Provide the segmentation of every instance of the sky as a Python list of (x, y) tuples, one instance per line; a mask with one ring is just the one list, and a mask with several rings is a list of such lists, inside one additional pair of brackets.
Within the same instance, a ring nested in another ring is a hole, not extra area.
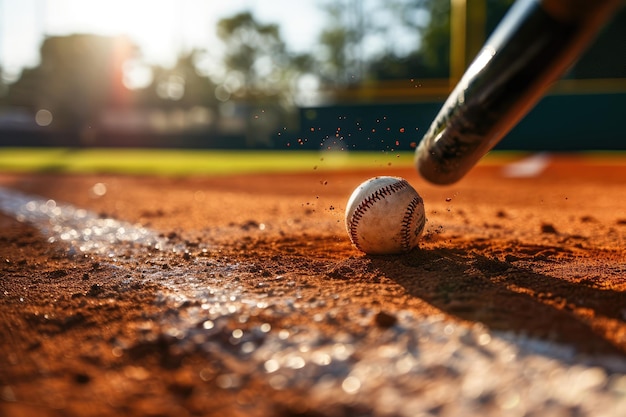
[(103, 35), (127, 35), (139, 45), (146, 62), (167, 66), (173, 65), (180, 51), (187, 51), (196, 47), (207, 48), (216, 41), (215, 24), (220, 18), (230, 16), (242, 10), (250, 10), (258, 20), (264, 23), (279, 23), (284, 40), (292, 51), (304, 51), (314, 46), (318, 35), (323, 26), (323, 15), (315, 0), (97, 0), (0, 0), (0, 64), (8, 75), (18, 76), (22, 68), (36, 66), (39, 61), (39, 48), (45, 36), (79, 33), (91, 33)]

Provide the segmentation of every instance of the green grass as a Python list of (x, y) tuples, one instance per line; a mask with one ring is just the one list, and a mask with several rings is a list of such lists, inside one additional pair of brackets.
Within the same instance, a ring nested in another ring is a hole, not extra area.
[[(366, 169), (391, 166), (400, 168), (413, 167), (413, 151), (392, 152), (302, 151), (296, 150), (274, 151), (227, 151), (205, 150), (139, 149), (81, 149), (59, 148), (0, 148), (0, 172), (48, 172), (71, 173), (107, 173), (173, 176), (206, 175), (217, 175), (272, 172), (309, 172), (313, 170)], [(482, 159), (481, 164), (500, 165), (519, 159), (527, 154), (520, 152), (493, 152)], [(622, 152), (612, 153), (584, 153), (586, 160), (608, 161), (613, 160), (623, 163), (623, 158), (626, 154)]]
[(398, 167), (412, 166), (413, 152), (352, 152), (286, 151), (232, 151), (198, 150), (134, 149), (79, 149), (57, 148), (0, 148), (0, 171), (9, 172), (40, 172), (141, 174), (170, 176), (183, 175), (217, 175), (266, 172), (305, 172), (318, 169), (325, 170), (371, 168), (392, 165)]

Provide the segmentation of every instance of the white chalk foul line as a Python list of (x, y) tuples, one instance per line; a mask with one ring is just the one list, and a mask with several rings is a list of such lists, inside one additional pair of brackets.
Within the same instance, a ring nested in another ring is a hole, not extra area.
[(154, 232), (143, 227), (109, 218), (103, 218), (92, 212), (66, 204), (58, 204), (55, 200), (29, 195), (13, 190), (5, 188), (0, 188), (0, 210), (22, 222), (30, 223), (39, 229), (48, 239), (49, 243), (60, 242), (69, 245), (71, 251), (75, 251), (112, 257), (117, 255), (121, 245), (133, 243), (145, 248), (164, 249), (167, 244), (167, 239), (160, 237)]
[[(491, 332), (480, 324), (470, 327), (453, 324), (438, 316), (422, 321), (409, 312), (397, 312), (397, 324), (386, 330), (371, 329), (373, 311), (364, 311), (353, 320), (361, 325), (358, 331), (336, 328), (332, 333), (323, 333), (317, 325), (276, 329), (268, 323), (247, 325), (249, 318), (260, 315), (279, 318), (303, 314), (315, 322), (332, 326), (341, 307), (330, 309), (323, 314), (312, 312), (318, 305), (299, 299), (296, 272), (275, 278), (294, 291), (282, 295), (249, 293), (231, 277), (246, 275), (241, 265), (216, 262), (208, 274), (192, 268), (171, 268), (167, 270), (147, 266), (141, 271), (146, 280), (159, 283), (165, 289), (156, 298), (172, 308), (157, 321), (176, 352), (201, 351), (223, 364), (224, 369), (214, 382), (223, 389), (239, 389), (252, 376), (262, 379), (275, 390), (294, 388), (306, 391), (310, 402), (321, 410), (356, 406), (370, 410), (368, 415), (393, 415), (402, 416), (433, 415), (433, 409), (448, 414), (475, 416), (523, 415), (548, 410), (553, 414), (568, 414), (574, 409), (578, 415), (626, 416), (626, 358), (579, 358), (573, 348), (508, 333)], [(91, 212), (0, 187), (0, 211), (39, 228), (51, 243), (66, 243), (71, 250), (84, 252), (114, 262), (117, 269), (129, 267), (114, 258), (131, 250), (185, 250), (169, 247), (167, 241), (151, 230), (112, 219), (103, 219)]]
[(549, 154), (545, 152), (541, 152), (532, 155), (521, 160), (507, 165), (503, 167), (502, 172), (503, 176), (509, 178), (530, 178), (539, 176), (549, 165), (551, 161), (551, 158)]

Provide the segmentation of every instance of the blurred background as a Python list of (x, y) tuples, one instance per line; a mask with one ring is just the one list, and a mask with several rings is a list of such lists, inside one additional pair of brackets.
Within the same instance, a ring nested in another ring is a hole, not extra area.
[[(408, 150), (415, 146), (475, 54), (513, 2), (509, 0), (239, 0), (220, 1), (196, 0), (0, 0), (0, 147), (150, 147), (154, 148)], [(626, 150), (626, 133), (621, 123), (626, 115), (626, 8), (622, 8), (610, 21), (588, 51), (539, 104), (497, 147), (504, 149), (537, 150)]]

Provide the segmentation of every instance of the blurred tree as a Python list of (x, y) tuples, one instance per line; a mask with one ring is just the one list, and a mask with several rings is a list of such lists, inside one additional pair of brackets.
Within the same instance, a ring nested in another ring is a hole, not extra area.
[(243, 121), (247, 146), (273, 146), (273, 139), (280, 126), (285, 127), (294, 124), (296, 87), (298, 78), (310, 70), (312, 60), (308, 54), (295, 55), (290, 54), (276, 24), (264, 24), (256, 20), (250, 12), (243, 12), (218, 21), (217, 34), (224, 44), (223, 62), (225, 70), (219, 81), (214, 95), (224, 104), (220, 107), (224, 125), (232, 124), (237, 125), (238, 121)]
[[(320, 43), (325, 49), (320, 72), (327, 84), (349, 84), (372, 79), (447, 78), (450, 74), (450, 1), (432, 0), (345, 0), (330, 2), (321, 2), (320, 6), (328, 15), (328, 27), (321, 32)], [(510, 6), (514, 0), (485, 0), (487, 9), (484, 33), (490, 33)], [(372, 48), (372, 38), (376, 38), (383, 46), (376, 49)], [(359, 63), (361, 70), (356, 67), (355, 62)], [(410, 42), (414, 42), (414, 46), (410, 47)]]
[(196, 63), (196, 57), (199, 51), (194, 50), (179, 57), (175, 65), (171, 68), (166, 68), (159, 66), (152, 66), (152, 83), (147, 87), (139, 92), (140, 105), (147, 106), (173, 108), (184, 108), (188, 109), (197, 106), (214, 107), (216, 100), (214, 92), (216, 87), (207, 76), (199, 74)]
[(172, 71), (183, 80), (184, 86), (184, 91), (183, 95), (179, 101), (181, 106), (188, 108), (199, 106), (210, 106), (215, 105), (216, 100), (214, 92), (216, 85), (206, 76), (200, 75), (196, 66), (196, 56), (199, 51), (193, 51), (179, 57), (177, 62)]
[[(387, 80), (392, 79), (427, 78), (444, 78), (448, 76), (450, 35), (449, 16), (450, 10), (449, 1), (419, 0), (392, 0), (383, 3), (383, 7), (388, 7), (392, 17), (390, 20), (396, 28), (385, 28), (388, 47), (383, 55), (377, 57), (370, 62), (368, 76), (373, 79)], [(414, 46), (407, 52), (399, 51), (394, 46), (397, 42), (398, 33), (414, 42)]]
[(7, 100), (9, 105), (29, 108), (34, 112), (43, 109), (50, 111), (53, 117), (53, 127), (63, 130), (77, 132), (79, 137), (86, 140), (90, 128), (97, 116), (105, 106), (125, 106), (130, 104), (132, 100), (131, 94), (123, 84), (123, 63), (137, 53), (137, 47), (124, 37), (113, 38), (93, 35), (72, 35), (64, 37), (48, 37), (41, 46), (41, 59), (39, 67), (24, 69), (19, 79), (9, 87)]
[(150, 129), (158, 132), (167, 134), (175, 132), (176, 136), (169, 139), (169, 145), (178, 145), (190, 139), (184, 134), (202, 132), (210, 135), (215, 133), (216, 129), (215, 122), (217, 111), (217, 100), (215, 96), (215, 84), (205, 75), (201, 75), (198, 71), (196, 63), (196, 57), (199, 51), (194, 50), (180, 56), (173, 67), (151, 66), (152, 81), (147, 87), (136, 90), (137, 100), (137, 107), (151, 115)]
[(223, 60), (226, 70), (226, 74), (216, 92), (217, 97), (223, 100), (231, 97), (236, 98), (242, 98), (248, 101), (270, 101), (292, 104), (294, 81), (301, 73), (307, 70), (311, 59), (306, 55), (299, 55), (295, 56), (288, 53), (286, 46), (280, 35), (279, 26), (275, 24), (265, 24), (258, 22), (250, 12), (242, 12), (231, 17), (222, 19), (218, 23), (217, 32), (220, 39), (224, 42), (225, 48)]
[(5, 77), (3, 68), (0, 64), (0, 105), (4, 105), (6, 101), (6, 97), (8, 90), (8, 86), (6, 82), (5, 81)]
[[(451, 7), (451, 1), (423, 0), (395, 0), (390, 3), (397, 18), (396, 20), (403, 23), (406, 27), (420, 34), (421, 40), (420, 46), (405, 57), (399, 57), (395, 54), (391, 53), (383, 57), (379, 62), (373, 63), (373, 69), (379, 71), (374, 73), (379, 77), (388, 78), (408, 78), (412, 77), (429, 78), (447, 78), (450, 74), (450, 43), (451, 23), (450, 19)], [(484, 0), (486, 7), (485, 27), (479, 29), (486, 34), (490, 34), (515, 0)], [(405, 64), (403, 72), (399, 67), (390, 73), (381, 73), (379, 68), (387, 66), (394, 68), (388, 61), (397, 60)], [(423, 18), (416, 19), (415, 16), (418, 11), (422, 13), (418, 16), (427, 16), (426, 23)], [(467, 30), (476, 30), (471, 27)]]
[(320, 34), (320, 44), (322, 48), (322, 56), (318, 63), (320, 76), (325, 84), (332, 85), (347, 85), (359, 82), (363, 77), (363, 67), (364, 59), (362, 47), (362, 43), (366, 23), (364, 17), (362, 0), (340, 0), (321, 3), (321, 7), (327, 14), (327, 26)]
[[(322, 80), (328, 85), (342, 85), (357, 84), (370, 79), (403, 79), (415, 77), (427, 78), (433, 76), (446, 77), (449, 50), (449, 33), (442, 32), (449, 29), (449, 2), (430, 0), (369, 0), (345, 0), (341, 1), (323, 2), (319, 5), (327, 14), (327, 26), (320, 35), (320, 44), (324, 50), (318, 65)], [(439, 68), (446, 68), (443, 72)]]
[(442, 78), (450, 76), (450, 2), (432, 0), (429, 5), (429, 22), (422, 32), (422, 47), (420, 54), (423, 58), (424, 64), (430, 73)]

